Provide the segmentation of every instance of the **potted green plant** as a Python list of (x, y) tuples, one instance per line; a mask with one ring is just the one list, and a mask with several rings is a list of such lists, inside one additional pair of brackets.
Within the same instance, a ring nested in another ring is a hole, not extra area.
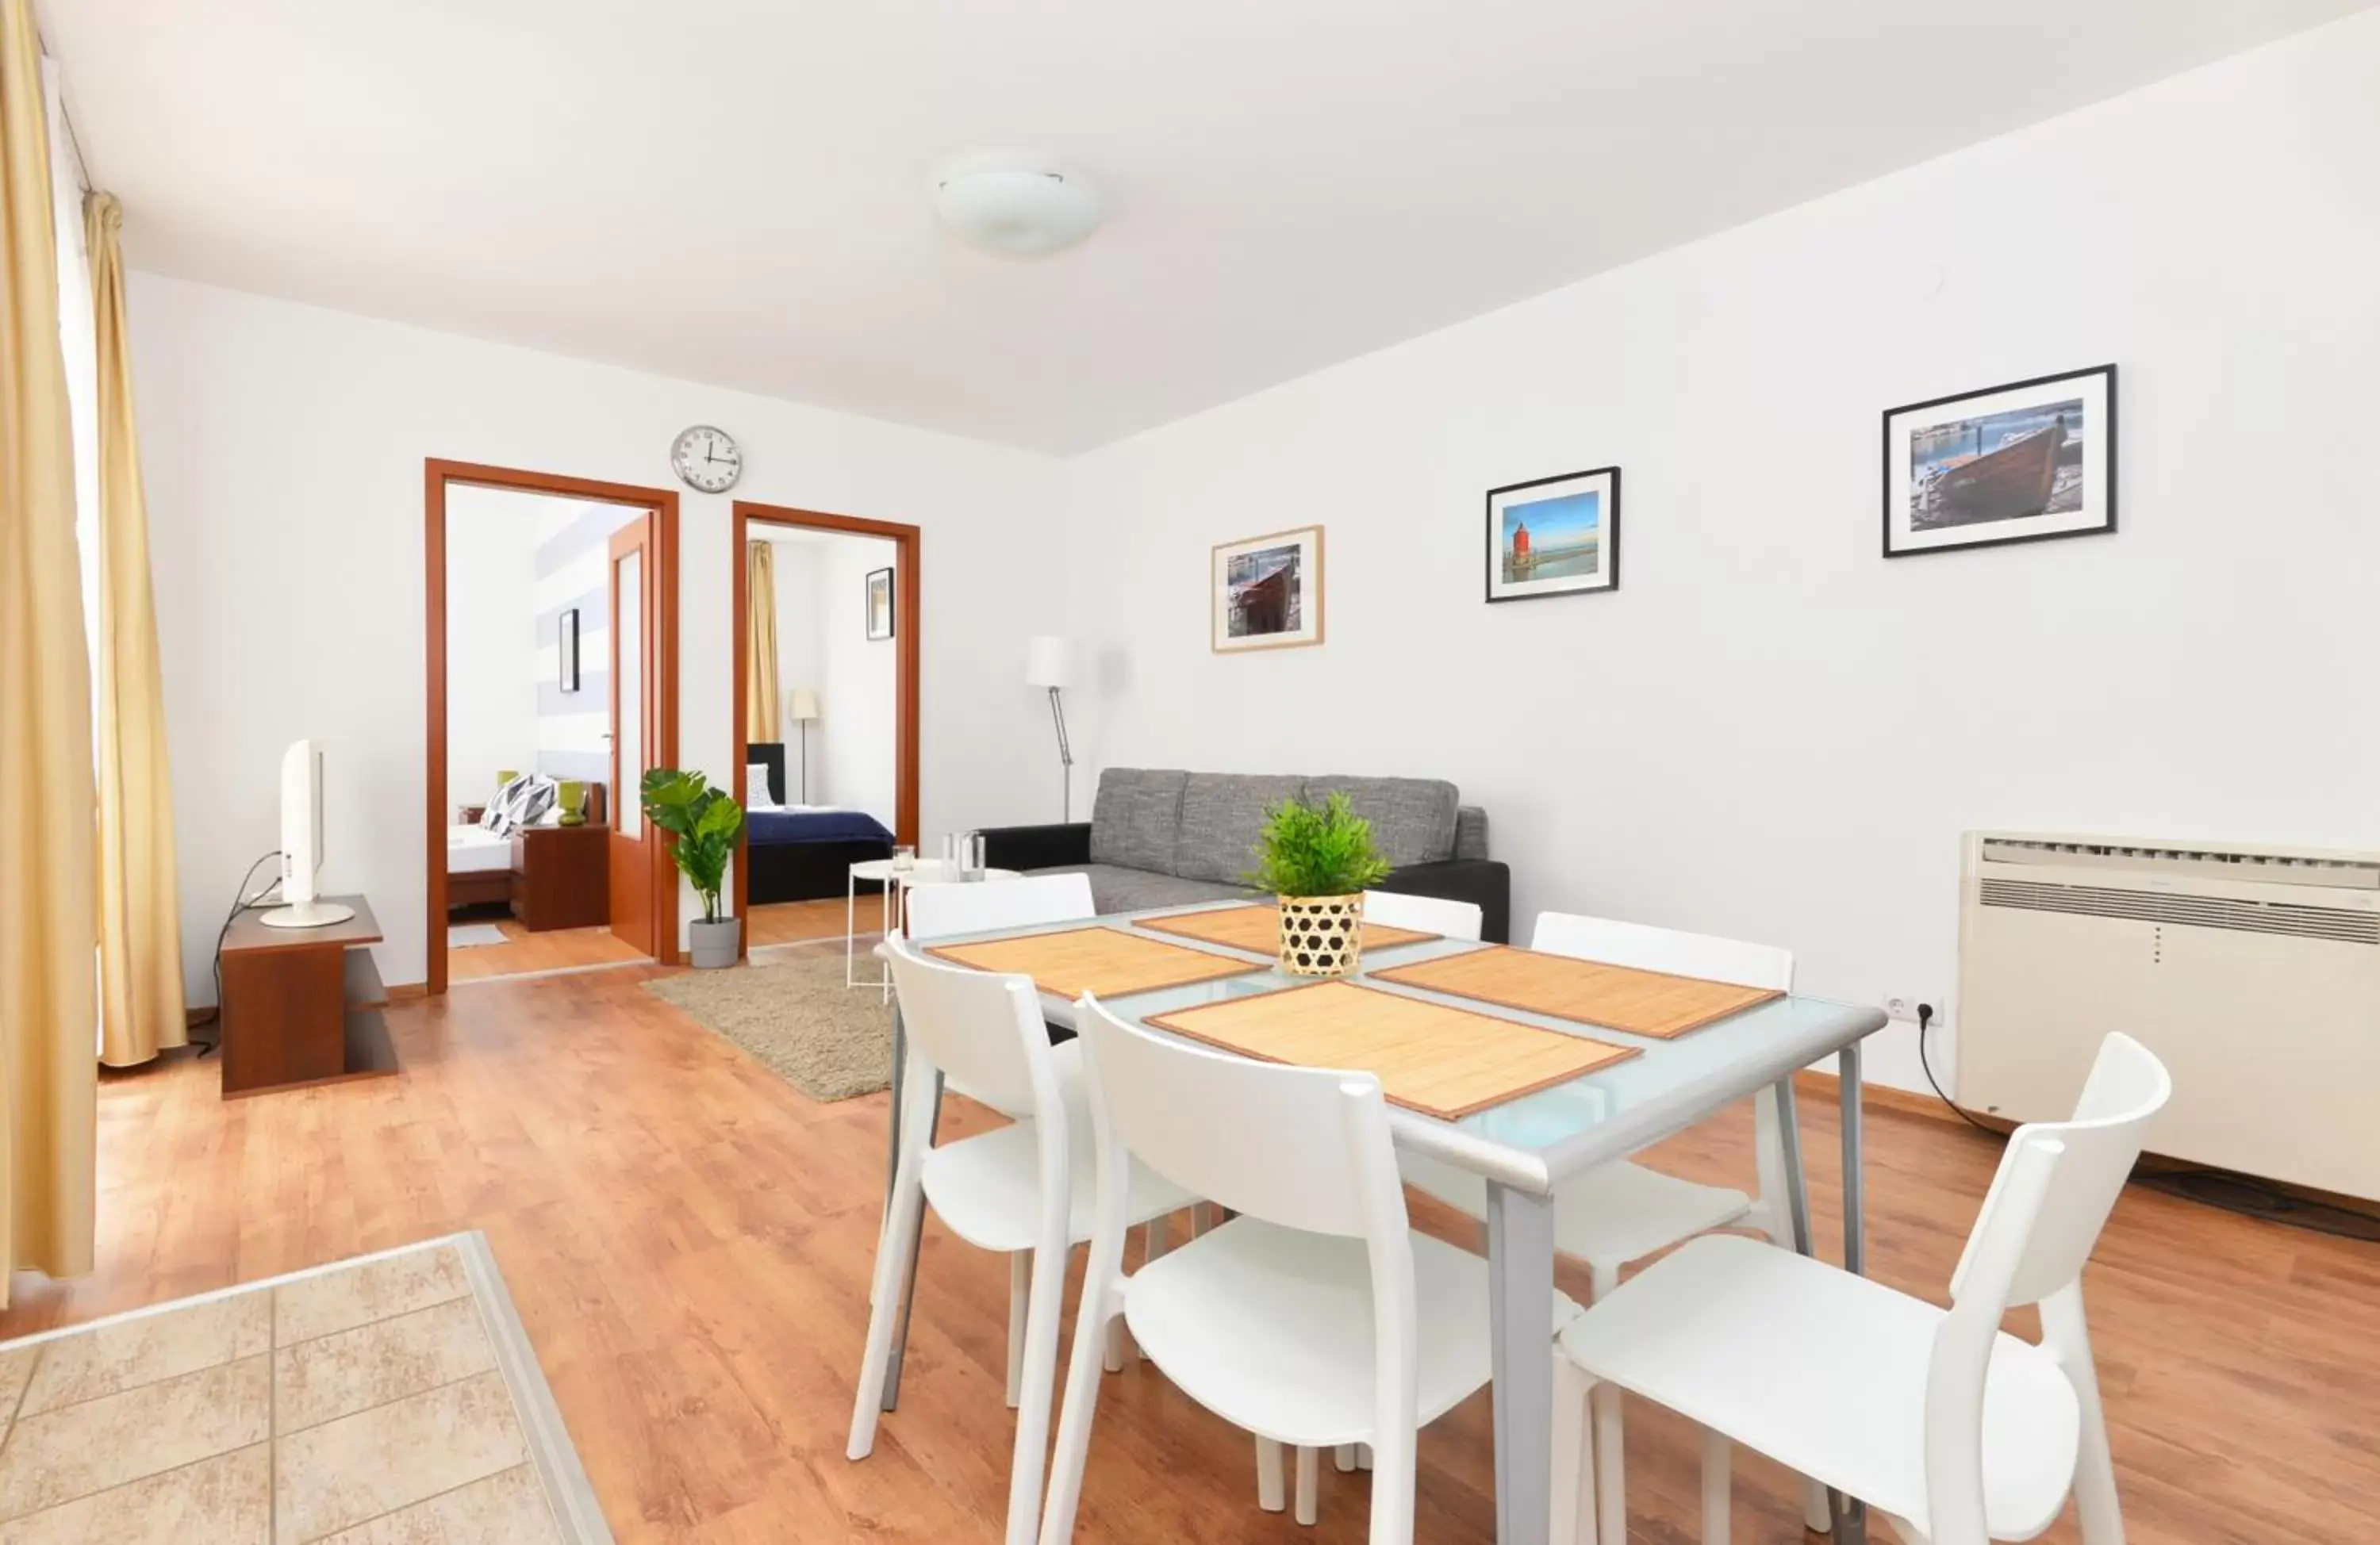
[(704, 916), (689, 927), (691, 964), (698, 968), (733, 966), (739, 957), (740, 922), (733, 916), (722, 917), (720, 909), (726, 865), (743, 828), (746, 815), (732, 795), (710, 787), (700, 772), (656, 767), (646, 772), (641, 784), (641, 807), (655, 827), (673, 835), (672, 857), (703, 901)]
[(1245, 876), (1251, 884), (1275, 894), (1281, 913), (1280, 962), (1282, 970), (1297, 975), (1341, 976), (1353, 972), (1360, 965), (1363, 891), (1390, 872), (1374, 842), (1370, 822), (1355, 815), (1345, 793), (1332, 793), (1319, 807), (1290, 799), (1269, 811), (1256, 851), (1258, 866)]

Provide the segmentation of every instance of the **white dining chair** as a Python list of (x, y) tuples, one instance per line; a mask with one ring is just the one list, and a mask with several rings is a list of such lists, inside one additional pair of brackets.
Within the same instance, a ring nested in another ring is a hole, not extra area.
[[(1370, 1545), (1407, 1545), (1415, 1533), (1415, 1432), (1489, 1381), (1488, 1268), (1480, 1258), (1409, 1229), (1379, 1081), (1370, 1074), (1264, 1064), (1175, 1042), (1124, 1024), (1087, 995), (1077, 1010), (1098, 1153), (1098, 1192), (1093, 1234), (1040, 1537), (1044, 1545), (1073, 1539), (1101, 1375), (1096, 1349), (1109, 1322), (1122, 1317), (1154, 1364), (1196, 1402), (1269, 1443), (1313, 1451), (1355, 1442), (1373, 1445)], [(1127, 1276), (1123, 1250), (1135, 1161), (1238, 1214)], [(1558, 1294), (1548, 1301), (1548, 1328), (1559, 1330), (1578, 1309)]]
[[(2104, 1039), (2071, 1120), (2021, 1127), (2010, 1139), (1950, 1282), (1948, 1310), (1800, 1255), (1735, 1237), (1711, 1236), (1689, 1243), (1594, 1305), (1558, 1336), (1558, 1352), (1589, 1379), (1606, 1381), (1689, 1417), (1704, 1428), (1703, 1542), (1728, 1545), (1732, 1445), (1742, 1443), (1870, 1505), (1912, 1545), (1973, 1545), (2031, 1539), (2049, 1527), (2072, 1492), (2084, 1545), (2121, 1545), (2124, 1531), (2081, 1291), (2081, 1274), (2171, 1085), (2166, 1068), (2140, 1044), (2118, 1032)], [(2007, 1309), (2035, 1304), (2040, 1306), (2040, 1345), (1999, 1331)], [(1557, 1488), (1578, 1485), (1581, 1454), (1556, 1453)]]
[[(1715, 1228), (1754, 1227), (1788, 1250), (1793, 1248), (1779, 1108), (1774, 1090), (1763, 1090), (1755, 1099), (1757, 1199), (1739, 1189), (1694, 1183), (1630, 1161), (1616, 1161), (1563, 1183), (1555, 1193), (1554, 1239), (1557, 1250), (1587, 1262), (1593, 1301), (1617, 1288), (1623, 1266)], [(1636, 969), (1786, 992), (1792, 988), (1794, 957), (1782, 948), (1581, 915), (1548, 912), (1539, 915), (1530, 947), (1538, 951)], [(1615, 1416), (1597, 1429), (1596, 1462), (1603, 1535), (1612, 1539), (1625, 1539), (1624, 1460), (1616, 1394), (1607, 1392), (1598, 1398)], [(1478, 1218), (1486, 1215), (1486, 1181), (1439, 1161), (1405, 1153), (1400, 1163), (1407, 1183)], [(1804, 1489), (1805, 1521), (1814, 1530), (1831, 1527), (1825, 1491), (1814, 1483)]]
[[(892, 939), (883, 948), (906, 1027), (904, 1120), (892, 1195), (878, 1243), (866, 1346), (846, 1454), (856, 1461), (872, 1451), (924, 1208), (930, 1206), (954, 1235), (979, 1248), (1010, 1255), (1014, 1287), (1022, 1267), (1026, 1308), (1021, 1324), (1012, 1310), (1009, 1394), (1017, 1410), (1005, 1539), (1022, 1545), (1035, 1538), (1056, 1364), (1060, 1305), (1070, 1247), (1090, 1237), (1092, 1184), (1089, 1113), (1062, 1088), (1035, 987), (1029, 976), (981, 972), (924, 960), (906, 940)], [(992, 1131), (941, 1146), (931, 1145), (937, 1076), (945, 1072), (1017, 1119)], [(1189, 1204), (1191, 1197), (1135, 1164), (1110, 1177), (1111, 1211), (1127, 1223), (1139, 1223)]]
[(1476, 903), (1406, 893), (1368, 890), (1363, 893), (1363, 915), (1366, 922), (1437, 935), (1451, 939), (1477, 941), (1481, 935), (1483, 910)]

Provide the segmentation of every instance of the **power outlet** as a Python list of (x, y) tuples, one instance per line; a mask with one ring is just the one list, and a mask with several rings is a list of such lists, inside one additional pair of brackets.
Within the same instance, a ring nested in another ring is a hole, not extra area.
[[(1912, 996), (1893, 996), (1886, 998), (1882, 1006), (1890, 1020), (1915, 1024), (1918, 1020), (1918, 1008), (1921, 1003), (1931, 1003), (1934, 999)], [(1938, 1025), (1942, 1018), (1937, 1008), (1932, 1018), (1932, 1023)]]

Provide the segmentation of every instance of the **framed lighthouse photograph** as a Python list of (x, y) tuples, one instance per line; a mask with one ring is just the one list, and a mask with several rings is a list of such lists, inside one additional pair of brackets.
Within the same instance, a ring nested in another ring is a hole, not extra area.
[(2116, 530), (2116, 368), (2113, 364), (2034, 379), (1888, 410), (1884, 413), (1883, 552), (1887, 559), (1933, 551), (2106, 533)]
[(1486, 598), (1489, 603), (1616, 589), (1619, 582), (1621, 468), (1610, 466), (1491, 489), (1486, 496)]

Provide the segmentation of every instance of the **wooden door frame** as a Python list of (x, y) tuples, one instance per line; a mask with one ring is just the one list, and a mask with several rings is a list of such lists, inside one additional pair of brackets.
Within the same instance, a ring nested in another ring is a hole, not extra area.
[[(733, 791), (739, 803), (748, 809), (747, 772), (749, 745), (747, 704), (750, 671), (748, 545), (752, 525), (795, 527), (889, 539), (895, 544), (894, 642), (896, 648), (895, 773), (895, 841), (915, 846), (917, 842), (919, 801), (920, 529), (917, 525), (738, 501), (733, 506), (731, 625), (734, 633), (734, 669), (731, 716), (734, 735)], [(739, 835), (735, 862), (734, 915), (741, 921), (748, 916), (748, 837)], [(748, 954), (749, 926), (742, 930), (742, 948)]]
[[(447, 777), (446, 491), (452, 483), (628, 505), (651, 511), (655, 521), (653, 573), (649, 576), (647, 622), (657, 644), (660, 742), (647, 765), (675, 766), (678, 753), (679, 652), (678, 646), (679, 504), (676, 491), (437, 458), (425, 459), (425, 639), (427, 993), (439, 996), (449, 986), (445, 940), (447, 886), (445, 830), (452, 822)], [(678, 890), (675, 864), (654, 863), (656, 960), (665, 964), (678, 963)], [(607, 791), (613, 809), (625, 795), (617, 789)]]

